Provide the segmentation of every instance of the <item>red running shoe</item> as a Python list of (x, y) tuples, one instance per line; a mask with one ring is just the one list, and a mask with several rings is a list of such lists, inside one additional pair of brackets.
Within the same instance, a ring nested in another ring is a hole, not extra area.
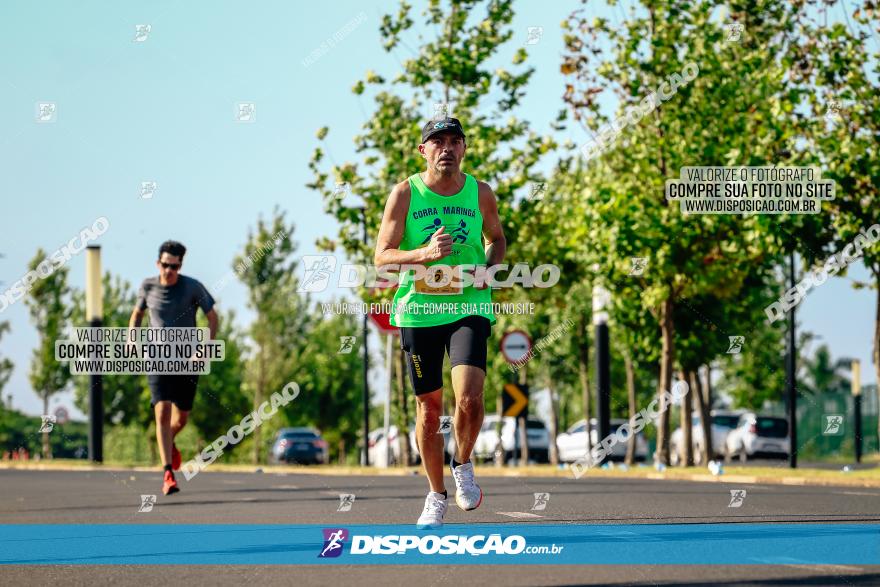
[(176, 481), (174, 475), (171, 471), (165, 471), (164, 476), (164, 482), (162, 490), (164, 495), (170, 495), (174, 493), (181, 491)]
[(174, 443), (172, 443), (172, 469), (175, 471), (179, 470), (181, 465), (182, 459), (181, 454)]

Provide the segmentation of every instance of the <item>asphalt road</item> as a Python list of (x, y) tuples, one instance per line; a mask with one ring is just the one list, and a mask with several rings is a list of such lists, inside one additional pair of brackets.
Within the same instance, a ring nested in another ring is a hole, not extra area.
[[(313, 474), (256, 474), (203, 472), (190, 482), (180, 480), (183, 491), (171, 497), (162, 496), (160, 472), (0, 470), (0, 524), (325, 524), (413, 524), (422, 507), (427, 485), (423, 476), (333, 476)], [(486, 497), (479, 510), (467, 513), (451, 506), (446, 524), (525, 523), (621, 524), (794, 523), (880, 523), (880, 489), (871, 488), (758, 485), (658, 480), (479, 477)], [(150, 585), (185, 581), (191, 585), (252, 583), (256, 585), (292, 584), (305, 585), (360, 585), (372, 579), (387, 585), (439, 585), (461, 580), (480, 584), (521, 585), (629, 584), (651, 585), (724, 583), (738, 585), (880, 585), (880, 566), (826, 565), (777, 565), (741, 566), (698, 565), (566, 566), (294, 566), (136, 566), (35, 565), (31, 566), (0, 566), (0, 583), (22, 585), (54, 583), (79, 584)], [(157, 503), (150, 512), (139, 512), (142, 495), (157, 494)], [(730, 489), (747, 490), (741, 507), (730, 508)], [(550, 493), (546, 509), (534, 511), (534, 493)], [(338, 511), (342, 493), (356, 495), (350, 511)]]

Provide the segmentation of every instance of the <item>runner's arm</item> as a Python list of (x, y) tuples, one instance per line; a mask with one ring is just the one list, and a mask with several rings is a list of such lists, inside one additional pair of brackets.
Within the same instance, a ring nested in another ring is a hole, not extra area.
[(409, 181), (405, 181), (396, 185), (392, 191), (386, 204), (374, 255), (374, 264), (378, 267), (390, 265), (402, 265), (407, 264), (420, 265), (432, 260), (428, 255), (429, 247), (423, 247), (413, 250), (402, 250), (398, 248), (403, 238), (410, 199)]
[(219, 318), (215, 310), (213, 308), (206, 313), (205, 313), (209, 328), (210, 339), (215, 339), (216, 335), (219, 325)]
[(136, 307), (135, 307), (130, 317), (129, 324), (129, 328), (140, 327), (143, 317), (145, 312)]
[(481, 214), (483, 218), (483, 225), (482, 232), (485, 242), (486, 264), (490, 266), (502, 263), (506, 253), (506, 240), (498, 212), (496, 197), (492, 189), (486, 182), (478, 181), (479, 191), (479, 205)]

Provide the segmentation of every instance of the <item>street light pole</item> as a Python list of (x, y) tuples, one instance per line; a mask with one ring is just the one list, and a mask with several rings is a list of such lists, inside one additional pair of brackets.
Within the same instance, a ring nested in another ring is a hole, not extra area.
[[(88, 245), (86, 253), (86, 286), (85, 291), (86, 319), (90, 327), (101, 327), (103, 323), (103, 297), (101, 275), (101, 253), (99, 245)], [(89, 459), (100, 464), (103, 460), (103, 386), (102, 375), (93, 373), (90, 377), (89, 394)]]
[(854, 402), (854, 442), (855, 462), (860, 464), (862, 455), (862, 405), (860, 373), (860, 360), (853, 360), (851, 369), (852, 373), (851, 386), (851, 390)]
[[(796, 353), (795, 330), (795, 308), (792, 307), (789, 314), (787, 354), (786, 359), (786, 373), (787, 401), (790, 438), (789, 462), (790, 468), (797, 468), (797, 423), (796, 402), (797, 398), (796, 383)], [(794, 249), (789, 253), (790, 269), (790, 287), (795, 288), (796, 273)]]
[[(596, 332), (597, 390), (598, 438), (600, 442), (610, 434), (610, 352), (608, 318), (607, 307), (610, 303), (610, 292), (598, 284), (593, 290), (593, 320)], [(590, 434), (589, 417), (587, 423), (587, 433)]]
[[(369, 390), (368, 373), (369, 369), (368, 360), (368, 313), (364, 311), (362, 324), (363, 374), (363, 395), (362, 399), (363, 409), (363, 449), (361, 462), (365, 466), (369, 466)], [(362, 214), (362, 241), (365, 247), (368, 243), (366, 208), (365, 206), (360, 209)]]

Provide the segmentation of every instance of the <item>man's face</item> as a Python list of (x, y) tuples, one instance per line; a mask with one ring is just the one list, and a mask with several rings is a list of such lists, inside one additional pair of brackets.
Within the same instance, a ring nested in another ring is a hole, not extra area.
[(182, 261), (180, 257), (163, 252), (157, 262), (157, 267), (160, 273), (161, 283), (169, 285), (174, 285), (178, 279), (180, 269), (182, 265)]
[(419, 145), (419, 151), (427, 161), (428, 168), (444, 176), (450, 176), (459, 172), (460, 165), (466, 150), (465, 140), (459, 135), (449, 132), (443, 132), (431, 136), (426, 143)]

